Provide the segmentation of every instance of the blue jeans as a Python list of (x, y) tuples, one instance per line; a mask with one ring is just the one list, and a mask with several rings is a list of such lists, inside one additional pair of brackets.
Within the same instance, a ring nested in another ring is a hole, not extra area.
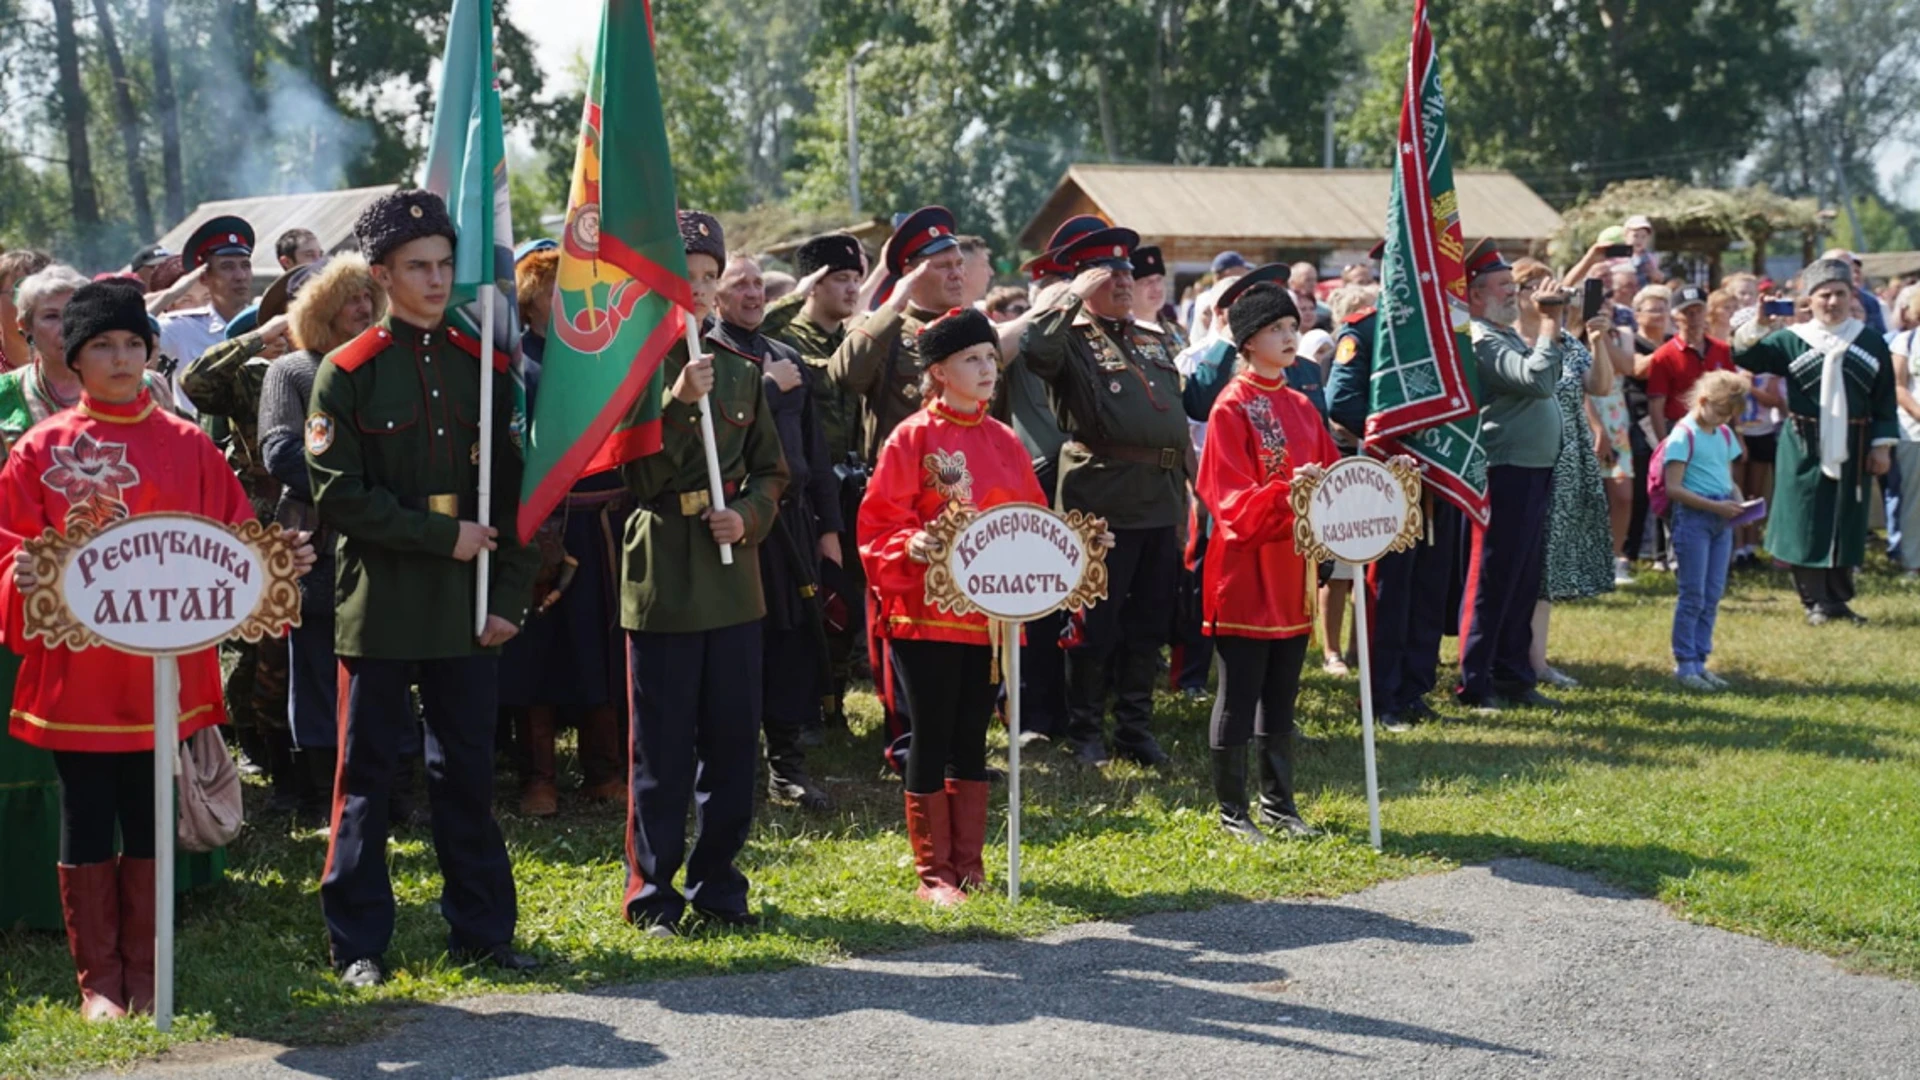
[(1672, 629), (1672, 646), (1678, 675), (1701, 672), (1710, 654), (1717, 609), (1726, 585), (1734, 531), (1725, 519), (1715, 514), (1675, 504), (1672, 513), (1671, 539), (1677, 562), (1678, 595)]

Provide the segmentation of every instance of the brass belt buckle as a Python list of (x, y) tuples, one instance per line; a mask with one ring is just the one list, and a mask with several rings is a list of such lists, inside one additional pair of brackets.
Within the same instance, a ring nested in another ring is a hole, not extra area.
[(427, 500), (429, 512), (457, 519), (459, 515), (459, 496), (454, 494), (439, 494), (428, 496)]
[(711, 495), (706, 489), (678, 494), (681, 516), (692, 517), (698, 516), (711, 506)]
[(1158, 466), (1164, 470), (1171, 471), (1180, 468), (1182, 457), (1182, 452), (1175, 448), (1161, 448)]

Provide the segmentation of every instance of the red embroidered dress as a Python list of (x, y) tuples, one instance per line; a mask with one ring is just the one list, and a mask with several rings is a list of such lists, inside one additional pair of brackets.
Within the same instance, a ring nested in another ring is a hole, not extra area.
[(1244, 369), (1217, 398), (1209, 416), (1206, 442), (1200, 459), (1196, 492), (1214, 519), (1203, 578), (1203, 630), (1207, 635), (1275, 639), (1308, 633), (1312, 625), (1306, 592), (1312, 570), (1296, 552), (1292, 541), (1295, 518), (1290, 505), (1291, 477), (1303, 464), (1332, 465), (1339, 453), (1325, 424), (1309, 400), (1282, 380), (1268, 381)]
[(881, 451), (858, 515), (859, 553), (875, 600), (871, 616), (881, 637), (988, 645), (987, 619), (978, 613), (958, 617), (926, 604), (924, 594), (926, 566), (907, 557), (908, 541), (954, 501), (981, 510), (1012, 502), (1049, 503), (1035, 476), (1026, 449), (1010, 427), (980, 411), (972, 415), (961, 414), (937, 399), (899, 424)]
[[(166, 511), (192, 513), (230, 524), (254, 518), (244, 490), (212, 441), (197, 427), (157, 407), (145, 390), (132, 403), (107, 405), (83, 396), (80, 404), (33, 427), (15, 444), (0, 474), (0, 604), (4, 604), (6, 645), (24, 657), (13, 696), (9, 730), (20, 741), (51, 750), (106, 752), (151, 751), (153, 735), (152, 661), (102, 648), (48, 648), (23, 634), (23, 596), (14, 586), (11, 561), (23, 538), (39, 536), (49, 526), (64, 532), (83, 519), (100, 527), (133, 515)], [(217, 648), (180, 656), (180, 737), (225, 721)]]

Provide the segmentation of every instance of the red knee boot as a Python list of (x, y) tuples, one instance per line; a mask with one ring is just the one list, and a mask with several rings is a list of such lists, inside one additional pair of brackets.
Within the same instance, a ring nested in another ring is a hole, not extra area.
[(151, 1012), (154, 1004), (156, 926), (155, 860), (128, 858), (123, 856), (119, 862), (118, 882), (119, 898), (119, 952), (123, 967), (127, 1009), (131, 1012)]
[(76, 866), (58, 865), (59, 885), (70, 950), (77, 971), (83, 1017), (90, 1021), (116, 1019), (126, 1015), (122, 961), (118, 950), (119, 928), (119, 897), (115, 862), (110, 861)]
[(916, 895), (921, 899), (943, 907), (956, 905), (967, 898), (958, 887), (952, 861), (949, 798), (943, 791), (929, 794), (905, 793), (907, 827), (917, 875), (920, 882)]
[(987, 781), (948, 779), (945, 784), (949, 805), (952, 859), (958, 887), (969, 892), (985, 887), (986, 881), (983, 854), (987, 820), (990, 785)]

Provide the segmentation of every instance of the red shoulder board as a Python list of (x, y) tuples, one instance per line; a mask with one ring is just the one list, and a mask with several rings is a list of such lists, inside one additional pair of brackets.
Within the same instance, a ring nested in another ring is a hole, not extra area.
[[(481, 344), (478, 340), (455, 327), (449, 326), (446, 331), (449, 342), (475, 358), (480, 359), (482, 351)], [(504, 373), (508, 370), (510, 357), (496, 349), (493, 359), (493, 366), (496, 373)]]
[(1377, 307), (1369, 306), (1351, 314), (1344, 320), (1344, 324), (1349, 325), (1357, 324), (1366, 318), (1373, 315), (1377, 312)]
[(375, 325), (332, 353), (326, 358), (342, 371), (352, 372), (372, 359), (393, 343), (392, 333), (383, 327)]

